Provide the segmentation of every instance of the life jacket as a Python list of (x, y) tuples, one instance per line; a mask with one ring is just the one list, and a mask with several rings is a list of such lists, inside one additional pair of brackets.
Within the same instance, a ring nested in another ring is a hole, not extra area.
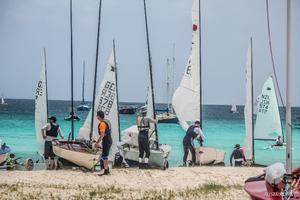
[(47, 130), (46, 132), (46, 136), (55, 137), (59, 136), (58, 135), (58, 133), (59, 125), (56, 125), (50, 124), (50, 128), (51, 126), (50, 130)]
[[(100, 126), (102, 122), (106, 124), (105, 136), (110, 136), (111, 134), (111, 130), (110, 126), (108, 122), (104, 120), (105, 121), (100, 122), (98, 125), (98, 130), (100, 130)], [(99, 134), (100, 136), (100, 131)]]
[(191, 126), (187, 129), (186, 134), (183, 140), (184, 144), (192, 144), (192, 142), (197, 136), (197, 135), (194, 130), (196, 127), (197, 126), (193, 125)]
[(142, 119), (138, 122), (138, 126), (137, 126), (139, 131), (143, 131), (148, 130), (150, 129), (150, 125), (149, 120), (147, 124), (145, 124), (145, 119), (143, 116)]
[(242, 150), (240, 149), (235, 149), (233, 153), (233, 157), (235, 161), (239, 162), (244, 160), (244, 156)]

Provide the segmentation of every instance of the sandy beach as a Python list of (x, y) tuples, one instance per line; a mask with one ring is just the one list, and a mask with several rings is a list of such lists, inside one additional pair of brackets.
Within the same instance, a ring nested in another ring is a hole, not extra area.
[(103, 177), (98, 176), (99, 173), (84, 173), (80, 171), (65, 170), (57, 171), (13, 171), (9, 172), (5, 171), (0, 172), (0, 194), (1, 200), (8, 199), (106, 199), (202, 199), (249, 199), (248, 195), (243, 191), (243, 186), (244, 182), (248, 177), (257, 175), (262, 172), (263, 168), (253, 168), (213, 167), (196, 167), (192, 168), (171, 168), (165, 171), (159, 170), (116, 169), (112, 170), (111, 175)]

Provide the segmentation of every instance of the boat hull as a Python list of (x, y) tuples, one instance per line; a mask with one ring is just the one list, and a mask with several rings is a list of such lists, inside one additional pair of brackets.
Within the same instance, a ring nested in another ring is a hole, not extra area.
[(90, 170), (92, 170), (99, 161), (100, 159), (101, 152), (93, 153), (91, 153), (87, 152), (85, 148), (80, 145), (82, 144), (75, 142), (70, 142), (68, 145), (68, 142), (59, 142), (55, 141), (54, 143), (53, 141), (53, 151), (55, 155), (59, 157), (69, 161), (80, 167), (84, 167)]
[(90, 107), (86, 105), (80, 105), (77, 107), (77, 111), (89, 111), (90, 109)]
[(4, 163), (7, 159), (9, 154), (7, 153), (3, 154), (0, 154), (0, 165)]
[[(157, 167), (164, 169), (168, 167), (168, 158), (169, 156), (171, 151), (171, 147), (168, 145), (159, 145), (159, 150), (153, 149), (150, 150), (149, 165)], [(139, 160), (139, 151), (138, 147), (126, 147), (123, 149), (124, 153), (125, 159), (128, 160), (136, 162), (140, 161)]]
[(7, 159), (11, 150), (10, 149), (9, 147), (5, 146), (1, 148), (0, 151), (0, 165), (4, 163)]
[(161, 114), (157, 115), (158, 123), (178, 123), (178, 117), (177, 119), (176, 115), (172, 114), (169, 114), (169, 115), (165, 113), (163, 114)]
[[(224, 161), (225, 157), (225, 151), (217, 149), (206, 147), (199, 147), (201, 148), (196, 148), (196, 163), (200, 165), (210, 165), (214, 166), (225, 165)], [(191, 162), (192, 158), (190, 151), (187, 160)]]
[(132, 115), (136, 113), (136, 108), (122, 108), (120, 109), (119, 110), (119, 114), (125, 114)]

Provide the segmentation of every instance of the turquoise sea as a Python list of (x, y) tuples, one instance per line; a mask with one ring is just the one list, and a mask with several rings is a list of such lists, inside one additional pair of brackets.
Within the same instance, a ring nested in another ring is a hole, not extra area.
[[(35, 141), (34, 112), (34, 100), (25, 100), (7, 99), (8, 105), (0, 105), (0, 137), (12, 150), (17, 156), (25, 158), (29, 157), (33, 158), (37, 158), (37, 151)], [(235, 114), (229, 114), (230, 106), (220, 105), (204, 105), (203, 112), (203, 130), (206, 137), (205, 145), (211, 147), (222, 149), (226, 151), (225, 163), (229, 166), (229, 157), (234, 145), (237, 143), (243, 144), (245, 131), (244, 122), (243, 106), (238, 106), (239, 113)], [(171, 166), (179, 166), (182, 162), (183, 151), (182, 148), (182, 139), (185, 133), (178, 124), (158, 124), (159, 136), (159, 142), (171, 145), (172, 149), (171, 155), (169, 160)], [(285, 162), (285, 150), (268, 150), (264, 149), (273, 142), (259, 141), (255, 141), (255, 155), (257, 163), (267, 165), (278, 161)], [(62, 120), (68, 113), (70, 102), (66, 101), (49, 101), (49, 114), (56, 116), (66, 138), (70, 130), (71, 122)], [(294, 166), (300, 166), (300, 129), (293, 129), (293, 160)], [(135, 115), (121, 115), (121, 131), (135, 123)], [(86, 118), (87, 112), (78, 112), (77, 114), (81, 117), (81, 121), (75, 123), (75, 132), (76, 134)], [(297, 116), (300, 116), (300, 108), (292, 108), (293, 118), (294, 123)], [(160, 103), (156, 108), (163, 108), (166, 106)], [(285, 119), (284, 114), (281, 109), (283, 124)], [(136, 103), (130, 103), (130, 105), (143, 105)], [(76, 107), (80, 102), (75, 102)]]

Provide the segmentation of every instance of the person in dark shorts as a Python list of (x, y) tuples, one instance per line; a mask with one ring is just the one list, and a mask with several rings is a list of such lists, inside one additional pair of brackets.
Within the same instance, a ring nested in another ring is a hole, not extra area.
[(232, 153), (230, 157), (230, 162), (231, 166), (233, 166), (232, 161), (233, 158), (234, 160), (234, 165), (235, 167), (242, 166), (245, 161), (246, 163), (246, 159), (244, 154), (239, 144), (236, 144), (234, 148), (235, 148)]
[[(144, 105), (141, 109), (141, 116), (138, 116), (136, 121), (138, 130), (139, 130), (138, 140), (139, 152), (139, 168), (146, 168), (150, 167), (148, 165), (150, 155), (149, 136), (150, 123), (157, 123), (157, 121), (149, 117), (147, 117), (147, 107), (145, 106)], [(145, 155), (144, 163), (142, 162), (144, 157)]]
[(109, 169), (109, 163), (108, 158), (110, 149), (112, 144), (111, 129), (110, 123), (109, 121), (105, 119), (105, 115), (103, 111), (98, 111), (97, 114), (97, 119), (99, 120), (98, 131), (100, 137), (99, 138), (96, 143), (96, 146), (100, 146), (99, 145), (102, 140), (102, 155), (101, 159), (103, 160), (104, 169), (104, 173), (100, 175), (108, 175), (110, 174)]
[(53, 116), (49, 118), (50, 122), (43, 127), (42, 130), (43, 137), (45, 141), (44, 154), (44, 156), (46, 164), (47, 169), (51, 169), (55, 168), (55, 170), (58, 166), (56, 158), (55, 160), (55, 155), (53, 151), (52, 141), (56, 139), (57, 139), (58, 134), (61, 138), (62, 139), (64, 139), (63, 135), (59, 126), (56, 122), (56, 118), (57, 117)]
[(204, 135), (200, 127), (200, 121), (196, 120), (198, 121), (195, 121), (194, 125), (192, 125), (187, 129), (186, 134), (183, 140), (183, 148), (184, 152), (183, 161), (183, 166), (187, 166), (186, 162), (187, 160), (188, 152), (190, 151), (192, 155), (192, 165), (195, 165), (196, 163), (196, 153), (193, 140), (196, 139), (200, 142), (200, 146), (203, 146), (204, 136)]

